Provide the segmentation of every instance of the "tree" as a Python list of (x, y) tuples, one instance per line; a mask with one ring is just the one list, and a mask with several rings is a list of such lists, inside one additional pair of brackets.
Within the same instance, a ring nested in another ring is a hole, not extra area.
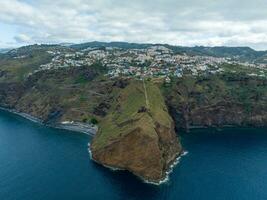
[(92, 118), (90, 121), (91, 123), (95, 125), (98, 124), (98, 120), (96, 118)]

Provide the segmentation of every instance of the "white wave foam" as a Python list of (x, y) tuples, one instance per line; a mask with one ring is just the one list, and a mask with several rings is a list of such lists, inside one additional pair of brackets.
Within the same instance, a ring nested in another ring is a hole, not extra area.
[[(160, 182), (153, 182), (143, 179), (142, 179), (145, 183), (150, 184), (156, 185), (158, 186), (162, 184), (167, 183), (169, 180), (169, 176), (173, 171), (174, 167), (180, 162), (180, 160), (182, 157), (187, 155), (188, 153), (188, 151), (183, 151), (181, 155), (176, 158), (174, 162), (170, 165), (170, 167), (168, 171), (166, 171), (166, 175), (164, 179), (159, 181)], [(93, 159), (92, 157), (92, 153), (90, 147), (90, 143), (88, 143), (88, 150), (90, 157), (90, 159), (98, 163), (98, 162)], [(113, 171), (123, 170), (123, 169), (111, 167), (106, 165), (101, 164), (104, 166)]]
[(174, 167), (179, 163), (181, 158), (189, 153), (187, 152), (189, 151), (183, 151), (181, 155), (176, 158), (176, 159), (170, 167), (168, 171), (167, 170), (166, 175), (164, 179), (158, 182), (153, 182), (145, 180), (143, 181), (146, 183), (155, 185), (159, 186), (160, 185), (168, 182), (169, 180), (169, 176), (173, 171)]

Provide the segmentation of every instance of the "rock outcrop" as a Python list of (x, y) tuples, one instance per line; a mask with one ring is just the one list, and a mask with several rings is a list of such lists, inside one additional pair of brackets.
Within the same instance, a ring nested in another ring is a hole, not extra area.
[(165, 178), (167, 174), (166, 173), (170, 166), (175, 160), (181, 152), (181, 146), (178, 141), (172, 127), (163, 127), (159, 125), (155, 128), (155, 136), (148, 136), (141, 127), (139, 127), (101, 149), (96, 149), (93, 142), (92, 151), (93, 159), (101, 164), (115, 168), (124, 169), (129, 171), (145, 180), (157, 183)]
[(142, 109), (144, 112), (137, 112), (144, 107), (146, 101), (143, 87), (140, 82), (134, 82), (121, 91), (113, 106), (115, 110), (111, 111), (104, 121), (100, 125), (100, 130), (92, 142), (91, 149), (93, 159), (100, 164), (114, 168), (124, 169), (129, 171), (147, 181), (158, 183), (166, 177), (166, 173), (171, 165), (181, 153), (182, 149), (180, 144), (174, 131), (174, 124), (171, 118), (168, 114), (165, 104), (158, 88), (149, 82), (147, 85), (148, 89), (148, 100), (149, 104), (146, 109)]

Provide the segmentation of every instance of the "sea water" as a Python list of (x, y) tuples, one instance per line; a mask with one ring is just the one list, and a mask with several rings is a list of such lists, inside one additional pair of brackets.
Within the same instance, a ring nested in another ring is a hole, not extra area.
[(148, 184), (125, 171), (113, 171), (105, 168), (91, 161), (88, 152), (88, 143), (91, 139), (89, 135), (50, 128), (34, 123), (15, 115), (0, 110), (0, 200), (84, 200), (147, 200), (198, 200), (217, 199), (226, 200), (254, 200), (267, 199), (267, 130), (263, 128), (229, 128), (219, 131), (211, 129), (203, 129), (195, 130), (190, 133), (180, 133), (183, 146), (188, 153), (180, 159), (178, 164), (174, 168), (167, 182), (159, 186)]

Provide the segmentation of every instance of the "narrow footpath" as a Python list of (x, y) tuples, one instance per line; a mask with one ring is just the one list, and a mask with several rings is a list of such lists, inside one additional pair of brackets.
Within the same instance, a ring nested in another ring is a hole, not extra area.
[(143, 84), (145, 96), (146, 102), (146, 106), (149, 110), (149, 102), (146, 88), (144, 78), (143, 80)]

